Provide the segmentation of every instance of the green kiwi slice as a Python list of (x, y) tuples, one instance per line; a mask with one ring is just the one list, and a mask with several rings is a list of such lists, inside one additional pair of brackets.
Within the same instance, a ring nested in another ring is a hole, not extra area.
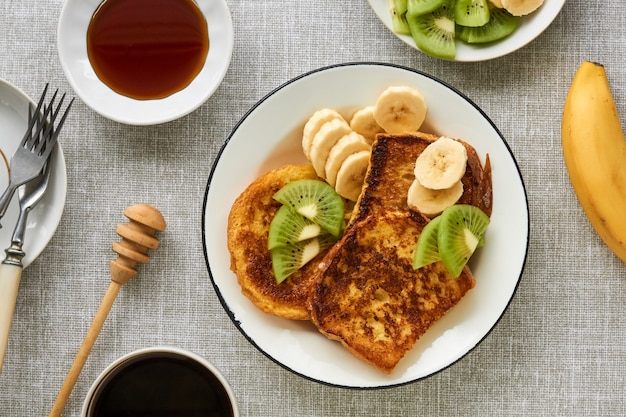
[(318, 224), (325, 230), (337, 238), (342, 231), (345, 223), (344, 218), (345, 205), (342, 197), (328, 184), (319, 180), (305, 179), (290, 182), (284, 186), (277, 192), (273, 196), (274, 199), (291, 208), (301, 215)]
[(440, 7), (446, 0), (407, 0), (407, 14), (413, 16), (417, 16), (426, 14), (432, 12)]
[(321, 227), (316, 223), (308, 219), (296, 212), (288, 206), (283, 205), (278, 210), (270, 223), (268, 237), (268, 249), (272, 249), (279, 246), (286, 246), (298, 242), (310, 239), (319, 236), (322, 232)]
[(447, 269), (453, 277), (458, 277), (476, 249), (480, 245), (484, 237), (485, 232), (490, 222), (490, 218), (480, 209), (474, 206), (465, 204), (459, 204), (448, 207), (440, 214), (441, 219), (439, 225), (437, 245), (439, 253), (443, 262)]
[(426, 14), (420, 15), (411, 14), (407, 11), (407, 22), (413, 39), (420, 50), (432, 56), (450, 60), (454, 58), (456, 54), (455, 35), (454, 6), (454, 0), (445, 0), (441, 6), (432, 12)]
[(477, 27), (485, 25), (490, 19), (490, 12), (488, 2), (488, 0), (456, 0), (456, 3), (454, 7), (454, 19), (457, 24), (468, 27)]
[(438, 237), (439, 225), (441, 220), (441, 216), (437, 216), (430, 221), (423, 229), (418, 239), (413, 261), (413, 268), (417, 269), (441, 260), (438, 249)]
[(294, 243), (289, 245), (276, 247), (270, 251), (272, 262), (272, 269), (277, 283), (279, 284), (292, 274), (301, 268), (323, 251), (333, 245), (338, 239), (328, 233), (326, 233), (314, 238)]
[(489, 20), (485, 25), (477, 27), (471, 27), (459, 25), (457, 27), (456, 34), (459, 39), (469, 44), (479, 44), (492, 42), (503, 39), (515, 31), (519, 23), (519, 17), (511, 15), (507, 10), (498, 8), (494, 6), (489, 7), (490, 16)]
[(399, 34), (410, 35), (410, 30), (408, 26), (406, 19), (406, 14), (408, 7), (408, 0), (389, 0), (389, 5), (391, 14), (392, 24), (392, 28), (394, 32)]

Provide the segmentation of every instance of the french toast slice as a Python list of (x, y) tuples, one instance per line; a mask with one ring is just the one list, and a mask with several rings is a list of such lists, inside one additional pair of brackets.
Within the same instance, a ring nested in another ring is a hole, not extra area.
[[(440, 261), (416, 270), (412, 269), (413, 257), (418, 238), (429, 218), (408, 208), (407, 199), (408, 190), (415, 177), (414, 168), (416, 159), (427, 146), (440, 136), (417, 132), (396, 135), (379, 134), (373, 145), (370, 163), (361, 195), (357, 201), (354, 212), (344, 235), (321, 261), (308, 303), (312, 321), (321, 333), (342, 343), (352, 354), (384, 372), (391, 373), (398, 363), (430, 326), (460, 301), (465, 294), (475, 286), (475, 280), (469, 268), (465, 267), (458, 279), (452, 277)], [(461, 140), (467, 150), (468, 164), (463, 178), (464, 192), (459, 202), (477, 206), (490, 215), (492, 206), (491, 170), (488, 155), (484, 168), (474, 148)]]
[(319, 265), (320, 273), (309, 297), (309, 306), (312, 321), (322, 334), (343, 344), (345, 348), (358, 358), (387, 373), (391, 373), (401, 359), (436, 320), (440, 318), (462, 298), (475, 284), (474, 277), (467, 266), (458, 278), (453, 278), (440, 261), (415, 271), (412, 266), (413, 253), (420, 233), (429, 220), (416, 213), (407, 210), (381, 212), (352, 224), (339, 243), (332, 247)]
[[(366, 175), (362, 193), (356, 203), (355, 214), (351, 220), (355, 222), (380, 211), (397, 210), (408, 210), (407, 197), (408, 191), (415, 177), (414, 170), (416, 159), (428, 145), (440, 137), (432, 134), (417, 132), (398, 134), (378, 134), (373, 146), (369, 169)], [(467, 151), (468, 159), (466, 171), (462, 179), (464, 190), (463, 194), (458, 203), (470, 204), (481, 208), (487, 215), (491, 215), (492, 207), (491, 168), (488, 154), (483, 168), (483, 166), (475, 149), (464, 141), (457, 139), (464, 145)]]
[(253, 304), (266, 313), (285, 318), (299, 320), (308, 320), (309, 316), (306, 303), (316, 268), (324, 252), (278, 285), (273, 274), (271, 256), (268, 247), (268, 234), (270, 222), (282, 204), (272, 198), (277, 191), (289, 182), (301, 179), (319, 179), (311, 165), (288, 165), (264, 174), (249, 185), (235, 201), (229, 214), (227, 242), (231, 258), (231, 270), (236, 274), (243, 293)]

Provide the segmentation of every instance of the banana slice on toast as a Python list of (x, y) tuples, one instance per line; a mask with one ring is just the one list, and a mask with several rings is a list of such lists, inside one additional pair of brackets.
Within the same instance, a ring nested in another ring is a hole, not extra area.
[(409, 189), (407, 196), (407, 203), (409, 207), (421, 213), (430, 218), (439, 215), (443, 210), (457, 202), (463, 194), (463, 182), (459, 181), (449, 188), (436, 190), (431, 189), (424, 187), (416, 178)]
[(435, 190), (447, 189), (453, 186), (462, 178), (465, 173), (468, 158), (465, 146), (456, 140), (446, 137), (441, 137), (425, 148), (416, 160), (415, 167), (415, 176), (419, 181), (422, 186)]

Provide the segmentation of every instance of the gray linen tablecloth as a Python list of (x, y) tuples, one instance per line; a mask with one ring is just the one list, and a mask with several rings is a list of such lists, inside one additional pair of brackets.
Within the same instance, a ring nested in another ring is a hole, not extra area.
[[(122, 214), (125, 207), (138, 202), (152, 203), (162, 211), (168, 223), (161, 245), (137, 277), (122, 289), (67, 404), (64, 415), (77, 417), (89, 386), (108, 363), (135, 349), (156, 345), (174, 345), (194, 351), (216, 364), (233, 385), (243, 416), (482, 416), (626, 416), (626, 310), (626, 266), (608, 250), (594, 232), (575, 198), (562, 160), (560, 125), (563, 103), (573, 74), (582, 60), (595, 60), (606, 66), (620, 112), (626, 119), (626, 2), (568, 1), (554, 23), (538, 38), (519, 51), (498, 59), (477, 63), (456, 63), (433, 59), (406, 46), (384, 27), (365, 0), (300, 2), (228, 0), (236, 35), (231, 65), (218, 91), (193, 114), (160, 126), (133, 127), (106, 120), (78, 100), (60, 137), (67, 164), (68, 188), (64, 214), (55, 235), (40, 257), (23, 273), (6, 362), (0, 378), (0, 417), (47, 415), (107, 287), (115, 224), (126, 221)], [(419, 69), (455, 86), (479, 105), (498, 126), (517, 159), (527, 188), (531, 223), (528, 259), (518, 291), (498, 325), (482, 343), (459, 362), (430, 378), (392, 389), (360, 391), (325, 386), (294, 375), (258, 352), (237, 330), (221, 306), (211, 284), (204, 260), (201, 239), (202, 202), (210, 169), (223, 142), (236, 123), (257, 100), (293, 77), (322, 66), (352, 61), (389, 62)], [(56, 31), (63, 0), (2, 0), (0, 7), (0, 76), (37, 98), (44, 82), (71, 92), (60, 65), (56, 45)]]

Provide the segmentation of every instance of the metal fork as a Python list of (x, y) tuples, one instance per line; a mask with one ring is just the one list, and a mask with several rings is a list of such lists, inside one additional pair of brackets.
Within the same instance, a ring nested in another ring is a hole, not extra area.
[[(55, 129), (54, 123), (59, 113), (66, 95), (64, 93), (55, 109), (54, 104), (58, 91), (56, 90), (47, 106), (43, 104), (48, 88), (47, 83), (34, 111), (29, 104), (28, 126), (23, 138), (11, 159), (9, 185), (0, 198), (0, 219), (4, 216), (16, 189), (20, 186), (32, 180), (40, 174), (57, 140), (58, 135), (70, 109), (74, 99), (72, 99), (66, 108), (58, 124)], [(43, 106), (43, 114), (41, 112)]]
[(6, 351), (15, 306), (23, 267), (22, 260), (25, 255), (23, 248), (27, 217), (30, 212), (44, 195), (49, 183), (55, 157), (53, 155), (47, 162), (42, 173), (34, 180), (20, 187), (18, 191), (20, 210), (16, 226), (14, 230), (10, 247), (6, 249), (6, 257), (0, 265), (0, 373)]

